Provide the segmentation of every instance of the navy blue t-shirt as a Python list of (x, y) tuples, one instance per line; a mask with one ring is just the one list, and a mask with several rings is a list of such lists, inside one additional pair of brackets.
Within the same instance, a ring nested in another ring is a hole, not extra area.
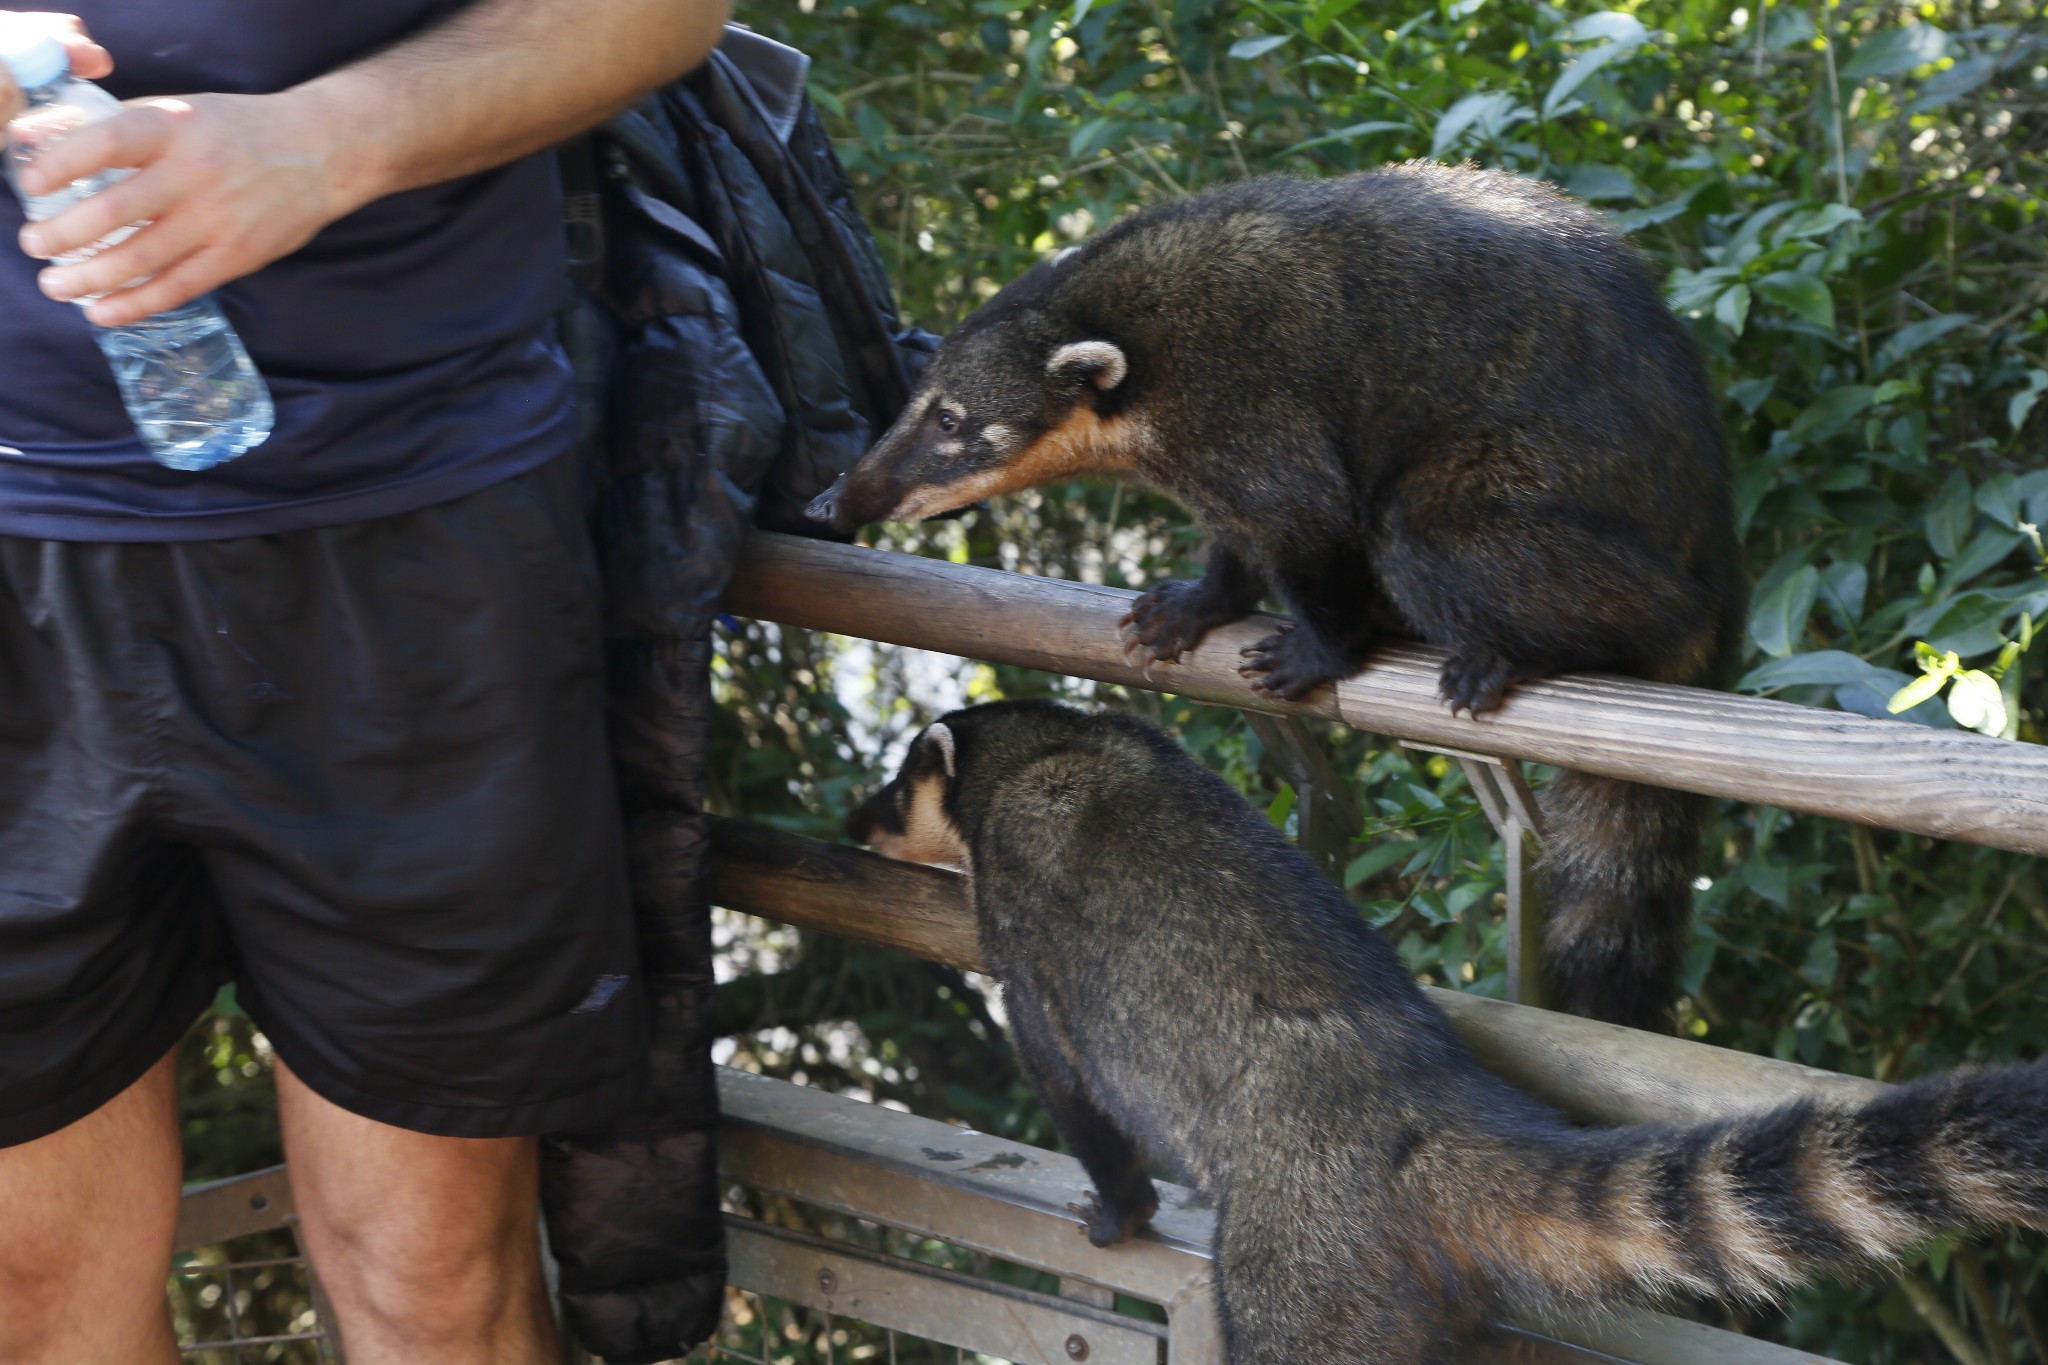
[[(552, 328), (564, 272), (559, 190), (550, 158), (541, 155), (472, 177), (385, 198), (330, 226), (300, 251), (219, 291), (226, 311), (270, 387), (278, 416), (267, 442), (208, 472), (177, 472), (158, 465), (140, 442), (80, 309), (42, 296), (34, 280), (41, 265), (18, 251), (19, 203), (0, 189), (0, 534), (70, 540), (183, 540), (259, 534), (380, 517), (457, 497), (532, 468), (569, 449), (575, 438), (569, 373)], [(104, 86), (117, 96), (275, 92), (377, 50), (463, 7), (453, 0), (66, 0), (117, 63)]]

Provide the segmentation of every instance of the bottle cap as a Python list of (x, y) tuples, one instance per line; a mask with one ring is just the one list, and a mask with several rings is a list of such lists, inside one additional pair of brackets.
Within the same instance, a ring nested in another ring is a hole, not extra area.
[(28, 91), (66, 76), (70, 68), (68, 50), (47, 25), (25, 16), (9, 15), (0, 18), (0, 65), (4, 65), (18, 88)]

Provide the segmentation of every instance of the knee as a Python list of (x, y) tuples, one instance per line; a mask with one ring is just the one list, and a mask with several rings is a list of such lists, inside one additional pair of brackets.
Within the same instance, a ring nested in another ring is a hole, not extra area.
[(438, 1339), (463, 1344), (481, 1339), (491, 1326), (526, 1313), (542, 1294), (537, 1234), (530, 1222), (509, 1219), (484, 1228), (462, 1230), (373, 1223), (338, 1232), (330, 1244), (340, 1265), (318, 1267), (337, 1297), (375, 1321), (380, 1333), (425, 1346)]

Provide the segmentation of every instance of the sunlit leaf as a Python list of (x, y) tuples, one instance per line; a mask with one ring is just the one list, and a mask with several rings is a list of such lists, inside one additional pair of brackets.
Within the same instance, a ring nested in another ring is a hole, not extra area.
[(1839, 71), (1845, 80), (1891, 76), (1940, 60), (1947, 52), (1947, 34), (1932, 24), (1917, 22), (1878, 31), (1860, 43)]
[(1245, 60), (1254, 59), (1275, 50), (1291, 41), (1294, 34), (1263, 34), (1243, 38), (1233, 43), (1227, 52), (1231, 58)]
[(1995, 736), (2005, 730), (2007, 717), (2005, 701), (1997, 681), (1981, 670), (1970, 670), (1955, 676), (1948, 695), (1949, 712), (1960, 727)]

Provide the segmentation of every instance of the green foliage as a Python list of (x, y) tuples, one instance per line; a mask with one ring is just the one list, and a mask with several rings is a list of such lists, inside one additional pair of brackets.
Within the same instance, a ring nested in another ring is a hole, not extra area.
[[(1334, 174), (1408, 157), (1469, 158), (1550, 179), (1599, 206), (1667, 269), (1670, 300), (1706, 349), (1722, 391), (1755, 590), (1742, 690), (1877, 716), (1911, 679), (1916, 641), (1996, 680), (2010, 732), (2040, 742), (2048, 688), (2000, 653), (2048, 608), (2025, 531), (2048, 514), (2048, 249), (2042, 195), (2048, 134), (2048, 30), (2039, 4), (2005, 0), (1738, 5), (1729, 0), (1620, 3), (1459, 0), (1401, 8), (1343, 0), (1094, 0), (1037, 9), (976, 0), (878, 6), (806, 0), (748, 20), (814, 54), (813, 82), (913, 317), (941, 331), (1042, 256), (1145, 203), (1252, 173)], [(1730, 806), (1712, 830), (1683, 1023), (1709, 1041), (1894, 1080), (1958, 1062), (2048, 1052), (2048, 899), (2034, 861), (1963, 845)], [(1293, 820), (1291, 795), (1235, 713), (1073, 680), (871, 649), (750, 624), (729, 640), (721, 806), (825, 834), (934, 710), (994, 695), (1061, 695), (1153, 715), (1279, 821)], [(1454, 765), (1341, 730), (1330, 741), (1370, 818), (1345, 880), (1419, 974), (1462, 989), (1501, 991), (1498, 852)], [(1813, 1290), (1748, 1328), (1852, 1361), (2044, 1360), (2048, 1262), (2039, 1238), (2016, 1236), (1918, 1258), (1904, 1283)], [(1132, 587), (1195, 570), (1199, 540), (1179, 510), (1135, 490), (1073, 484), (1015, 497), (970, 522), (888, 530), (878, 543), (972, 562)], [(954, 1071), (940, 1048), (891, 1092), (918, 1109), (1025, 1136), (1045, 1133), (1025, 1094), (978, 1041)], [(780, 1037), (784, 1069), (804, 1070), (923, 1029), (958, 1037), (958, 995), (923, 1010), (906, 990), (886, 1028), (825, 1013)], [(1956, 724), (1932, 695), (1899, 716), (1900, 724)]]

